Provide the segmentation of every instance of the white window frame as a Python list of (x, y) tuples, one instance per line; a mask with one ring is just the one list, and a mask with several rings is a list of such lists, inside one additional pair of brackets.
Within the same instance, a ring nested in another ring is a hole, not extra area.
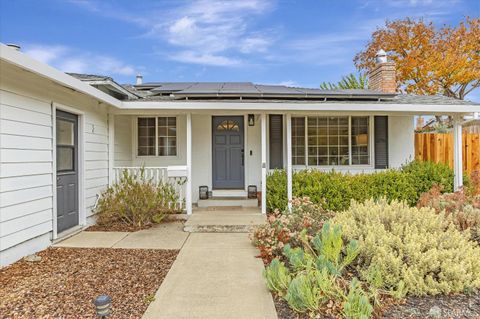
[[(171, 159), (178, 158), (179, 154), (178, 143), (178, 116), (164, 116), (140, 115), (135, 117), (135, 139), (134, 150), (136, 158), (169, 158)], [(176, 118), (176, 146), (175, 144), (176, 150), (176, 155), (158, 155), (158, 118)], [(139, 147), (138, 142), (138, 120), (142, 118), (155, 118), (155, 155), (139, 155), (138, 148)]]
[[(333, 169), (340, 170), (359, 169), (366, 170), (374, 168), (374, 157), (373, 159), (374, 149), (373, 139), (374, 131), (373, 132), (374, 124), (374, 116), (361, 114), (355, 115), (339, 115), (311, 114), (303, 116), (296, 116), (292, 114), (292, 118), (304, 118), (305, 124), (305, 155), (304, 153), (305, 161), (305, 165), (293, 165), (294, 169), (303, 168), (313, 168), (325, 170), (329, 170)], [(348, 138), (349, 142), (349, 165), (308, 165), (308, 117), (331, 117), (329, 116), (338, 117), (348, 117), (349, 129), (349, 134)], [(369, 142), (368, 148), (368, 152), (369, 164), (352, 164), (352, 157), (351, 124), (351, 117), (368, 117), (368, 134), (369, 134), (368, 138)]]

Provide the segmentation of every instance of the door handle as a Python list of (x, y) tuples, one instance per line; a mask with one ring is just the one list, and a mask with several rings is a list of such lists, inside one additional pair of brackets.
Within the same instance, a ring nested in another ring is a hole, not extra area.
[(244, 166), (244, 156), (245, 158), (244, 153), (244, 149), (242, 149), (241, 152), (242, 166)]

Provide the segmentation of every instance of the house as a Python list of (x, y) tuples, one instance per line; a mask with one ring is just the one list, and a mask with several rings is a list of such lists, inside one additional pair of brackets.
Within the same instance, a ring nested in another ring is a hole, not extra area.
[(252, 200), (245, 199), (249, 186), (261, 193), (261, 212), (266, 213), (266, 179), (268, 171), (275, 168), (287, 169), (288, 198), (292, 198), (292, 170), (307, 168), (356, 172), (369, 172), (399, 166), (414, 157), (414, 115), (449, 115), (455, 119), (455, 188), (462, 186), (461, 117), (480, 111), (479, 104), (438, 96), (421, 96), (396, 94), (395, 66), (379, 55), (377, 67), (370, 75), (371, 88), (367, 90), (325, 90), (254, 84), (247, 82), (204, 83), (190, 82), (181, 83), (159, 82), (145, 83), (138, 77), (135, 85), (121, 86), (108, 77), (64, 73), (29, 57), (17, 50), (1, 44), (0, 52), (0, 265), (6, 265), (24, 256), (48, 247), (51, 243), (94, 221), (94, 209), (99, 193), (115, 180), (124, 168), (134, 172), (144, 165), (147, 176), (160, 180), (181, 181), (175, 184), (182, 196), (181, 202), (187, 214), (192, 214), (194, 205), (206, 205), (199, 198), (199, 186), (207, 186), (214, 197), (237, 198), (242, 205), (252, 205)]

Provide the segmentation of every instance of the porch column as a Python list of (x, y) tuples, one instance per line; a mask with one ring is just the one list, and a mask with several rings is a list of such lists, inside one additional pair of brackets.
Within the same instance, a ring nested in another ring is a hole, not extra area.
[(266, 188), (267, 166), (267, 139), (266, 114), (262, 113), (261, 116), (261, 166), (262, 170), (261, 181), (261, 190), (262, 194), (261, 203), (261, 210), (264, 215), (267, 209), (266, 208), (266, 200), (267, 192)]
[(291, 115), (289, 112), (286, 116), (286, 135), (287, 161), (286, 169), (287, 175), (287, 190), (288, 208), (290, 211), (291, 207), (291, 202), (293, 197), (292, 192), (292, 182), (293, 178), (292, 165), (292, 137), (291, 139), (292, 132), (291, 119)]
[(461, 116), (456, 116), (453, 120), (453, 144), (454, 157), (453, 155), (454, 161), (454, 190), (456, 191), (460, 189), (463, 185), (463, 171), (462, 164), (463, 160), (462, 155), (463, 148), (462, 143), (462, 122), (463, 120)]
[(186, 193), (186, 210), (188, 215), (192, 214), (192, 124), (191, 113), (187, 113), (186, 120), (186, 162), (187, 170)]
[(114, 182), (115, 180), (114, 171), (114, 162), (115, 140), (115, 115), (110, 113), (108, 115), (108, 166), (109, 172), (108, 170), (109, 183), (110, 187)]

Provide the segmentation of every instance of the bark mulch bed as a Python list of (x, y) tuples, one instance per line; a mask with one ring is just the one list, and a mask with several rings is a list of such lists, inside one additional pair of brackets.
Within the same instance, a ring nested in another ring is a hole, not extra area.
[[(434, 296), (424, 297), (409, 297), (401, 303), (396, 304), (385, 310), (383, 314), (378, 318), (397, 319), (424, 319), (428, 318), (455, 319), (476, 319), (480, 318), (480, 293), (469, 295)], [(277, 312), (278, 319), (307, 319), (309, 316), (296, 314), (288, 305), (285, 300), (274, 297), (274, 301)], [(438, 307), (436, 312), (437, 316), (430, 312), (433, 307)], [(321, 316), (322, 319), (326, 318), (330, 319), (331, 317)]]
[(480, 318), (480, 293), (468, 295), (459, 294), (459, 295), (419, 297), (410, 297), (406, 299), (404, 303), (395, 305), (386, 310), (383, 315), (384, 318), (393, 319), (401, 318), (410, 319), (414, 319), (435, 318), (435, 317), (430, 314), (430, 310), (434, 307), (438, 307), (440, 316), (436, 318), (471, 319)]
[(115, 224), (107, 225), (97, 225), (97, 224), (90, 226), (84, 230), (86, 231), (90, 231), (119, 232), (134, 232), (142, 230), (151, 228), (153, 226), (152, 224), (140, 226), (131, 225), (119, 223)]
[[(428, 318), (455, 319), (471, 319), (480, 318), (480, 293), (467, 295), (438, 296), (422, 297), (409, 297), (402, 302), (394, 305), (384, 311), (384, 313), (377, 318), (396, 319), (424, 319)], [(298, 314), (289, 308), (286, 301), (274, 296), (273, 299), (277, 313), (278, 319), (307, 319), (309, 316)], [(436, 316), (429, 311), (434, 307), (438, 307), (437, 312), (440, 316)], [(318, 318), (329, 318), (333, 317), (322, 316)]]
[[(102, 225), (94, 224), (83, 230), (85, 231), (89, 231), (120, 232), (134, 232), (150, 228), (159, 224), (149, 224), (140, 226), (117, 222), (116, 223), (112, 223), (108, 225)], [(171, 223), (180, 222), (184, 224), (185, 220), (176, 216), (182, 216), (182, 214), (167, 214), (160, 224)]]
[(106, 294), (113, 298), (113, 314), (108, 318), (140, 318), (154, 298), (154, 294), (162, 282), (178, 254), (178, 250), (99, 249), (69, 248), (50, 248), (38, 253), (42, 260), (35, 262), (22, 260), (0, 270), (0, 317), (7, 318), (96, 318), (93, 302), (94, 298), (101, 294)]

